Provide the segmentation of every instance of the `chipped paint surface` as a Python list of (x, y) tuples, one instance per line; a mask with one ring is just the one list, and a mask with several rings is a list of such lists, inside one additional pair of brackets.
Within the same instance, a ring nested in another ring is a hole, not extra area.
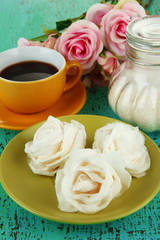
[[(19, 206), (8, 196), (0, 185), (0, 240), (51, 240), (49, 239), (57, 240), (61, 239), (76, 240), (108, 240), (112, 239), (117, 240), (156, 240), (160, 239), (160, 191), (157, 195), (147, 206), (135, 213), (125, 218), (112, 222), (94, 225), (73, 225), (57, 223), (38, 217), (30, 213)], [(1, 35), (0, 46), (0, 52), (9, 48), (16, 46), (16, 43), (19, 37), (31, 38), (42, 34), (42, 24), (47, 28), (52, 28), (56, 20), (61, 20), (70, 17), (76, 17), (86, 10), (92, 4), (99, 1), (93, 0), (80, 0), (37, 0), (39, 1), (31, 0), (6, 0), (1, 2), (0, 12), (1, 18), (0, 37)], [(108, 105), (107, 98), (107, 88), (99, 88), (93, 87), (88, 93), (87, 101), (80, 113), (83, 114), (94, 114), (117, 118)], [(0, 129), (0, 155), (4, 148), (11, 139), (18, 134), (18, 131), (13, 131)], [(153, 0), (150, 10), (154, 13), (160, 13), (160, 0)], [(160, 132), (149, 134), (149, 135), (158, 146), (160, 149)]]

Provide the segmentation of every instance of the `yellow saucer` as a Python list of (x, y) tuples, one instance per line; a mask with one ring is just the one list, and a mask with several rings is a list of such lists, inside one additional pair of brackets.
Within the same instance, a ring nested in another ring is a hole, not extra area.
[(33, 114), (22, 114), (13, 112), (4, 106), (4, 104), (0, 102), (0, 128), (10, 129), (15, 130), (22, 130), (36, 123), (41, 121), (46, 120), (49, 115), (53, 115), (55, 117), (73, 114), (75, 114), (81, 110), (85, 103), (87, 94), (86, 95), (86, 90), (82, 82), (79, 82), (71, 89), (63, 94), (59, 101), (51, 107), (41, 112)]

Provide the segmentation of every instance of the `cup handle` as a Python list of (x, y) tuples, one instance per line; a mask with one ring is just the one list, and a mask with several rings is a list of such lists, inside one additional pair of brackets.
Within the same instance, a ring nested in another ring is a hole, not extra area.
[(73, 76), (71, 76), (67, 75), (66, 79), (66, 83), (64, 88), (64, 92), (68, 91), (70, 89), (78, 82), (79, 82), (82, 75), (82, 69), (81, 65), (78, 61), (72, 60), (74, 61), (70, 61), (66, 62), (66, 73), (68, 72), (71, 67), (76, 67), (77, 69), (76, 74)]

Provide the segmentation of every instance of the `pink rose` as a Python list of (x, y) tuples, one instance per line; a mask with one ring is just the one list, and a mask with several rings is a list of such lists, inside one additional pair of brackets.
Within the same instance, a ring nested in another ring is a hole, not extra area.
[(121, 9), (130, 10), (133, 14), (135, 16), (137, 15), (142, 17), (146, 15), (146, 12), (144, 8), (135, 0), (120, 0), (114, 7), (114, 9)]
[(145, 10), (140, 4), (131, 2), (132, 3), (127, 3), (123, 5), (121, 9), (130, 10), (132, 12), (133, 16), (136, 16), (137, 15), (141, 17), (145, 16), (146, 14)]
[[(89, 88), (93, 85), (99, 87), (103, 87), (108, 85), (108, 80), (110, 79), (111, 75), (115, 69), (117, 69), (120, 64), (118, 60), (111, 52), (107, 51), (106, 51), (102, 54), (104, 55), (100, 54), (97, 59), (97, 62), (100, 66), (96, 65), (93, 70), (89, 73), (83, 78), (83, 82), (84, 86), (88, 89)], [(101, 67), (101, 70), (100, 68)]]
[(31, 43), (26, 39), (21, 37), (21, 39), (20, 37), (17, 43), (18, 47), (29, 46), (31, 46)]
[(126, 30), (127, 24), (131, 21), (131, 17), (135, 17), (137, 16), (144, 17), (146, 14), (145, 10), (137, 1), (133, 0), (120, 0), (115, 6), (113, 10), (109, 11), (102, 19), (101, 26), (101, 33), (104, 43), (105, 47), (107, 48), (118, 56), (123, 58), (125, 55), (126, 32)]
[(135, 3), (140, 4), (135, 0), (119, 0), (118, 3), (113, 7), (116, 9), (121, 9), (122, 8), (124, 4), (129, 3)]
[(104, 44), (106, 48), (114, 53), (119, 57), (123, 57), (125, 56), (125, 52), (126, 32), (126, 28), (128, 24), (130, 21), (131, 16), (133, 15), (131, 11), (127, 10), (121, 10), (123, 9), (117, 10), (118, 9), (114, 9), (110, 11), (102, 18), (101, 27), (102, 25), (101, 29), (100, 29)]
[(103, 48), (103, 43), (98, 27), (93, 23), (86, 20), (80, 20), (71, 24), (69, 28), (67, 28), (57, 40), (54, 48), (59, 52), (65, 57), (67, 61), (71, 60), (75, 60), (79, 62), (81, 65), (83, 70), (83, 74), (89, 72), (93, 69), (96, 62), (96, 60)]
[(53, 49), (54, 49), (55, 43), (56, 45), (57, 38), (53, 37), (57, 34), (51, 34), (47, 37), (49, 38), (45, 41), (44, 41), (43, 45), (45, 46), (43, 47), (47, 47)]
[(52, 35), (49, 35), (47, 40), (43, 42), (37, 41), (31, 41), (24, 38), (19, 38), (18, 43), (17, 41), (18, 47), (29, 46), (38, 46), (51, 48), (53, 49), (57, 39), (55, 38), (54, 37), (55, 34), (50, 34)]
[(112, 9), (113, 9), (113, 5), (112, 5), (108, 3), (104, 4), (99, 3), (92, 5), (88, 10), (86, 14), (86, 20), (90, 21), (94, 23), (99, 27), (100, 27), (100, 24), (103, 16), (107, 13)]
[(24, 38), (20, 38), (17, 43), (18, 45), (18, 47), (31, 46), (43, 46), (43, 42), (35, 41), (30, 41)]
[(111, 75), (116, 68), (120, 65), (118, 60), (111, 52), (107, 51), (105, 51), (104, 55), (105, 53), (105, 55), (101, 57), (100, 55), (97, 59), (98, 64), (102, 67), (102, 74), (107, 75)]
[(114, 7), (114, 9), (123, 9), (129, 10), (134, 13), (133, 14), (133, 15), (137, 15), (142, 17), (146, 15), (145, 9), (135, 0), (120, 0)]

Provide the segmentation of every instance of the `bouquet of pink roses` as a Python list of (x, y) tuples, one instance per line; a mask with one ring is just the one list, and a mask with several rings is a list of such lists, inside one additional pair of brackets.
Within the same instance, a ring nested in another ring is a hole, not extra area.
[[(44, 35), (35, 39), (29, 40), (22, 38), (18, 39), (18, 46), (39, 46), (48, 47), (56, 50), (62, 54), (67, 61), (76, 60), (81, 64), (83, 71), (83, 80), (85, 85), (90, 86), (92, 82), (95, 85), (102, 86), (106, 85), (112, 73), (123, 61), (125, 56), (126, 28), (131, 19), (136, 16), (141, 17), (145, 16), (147, 14), (144, 7), (136, 0), (120, 0), (115, 4), (104, 2), (95, 4), (90, 7), (87, 12), (76, 18), (58, 22), (56, 24), (56, 29), (50, 30), (46, 30), (44, 27)], [(43, 41), (39, 41), (43, 38)]]

